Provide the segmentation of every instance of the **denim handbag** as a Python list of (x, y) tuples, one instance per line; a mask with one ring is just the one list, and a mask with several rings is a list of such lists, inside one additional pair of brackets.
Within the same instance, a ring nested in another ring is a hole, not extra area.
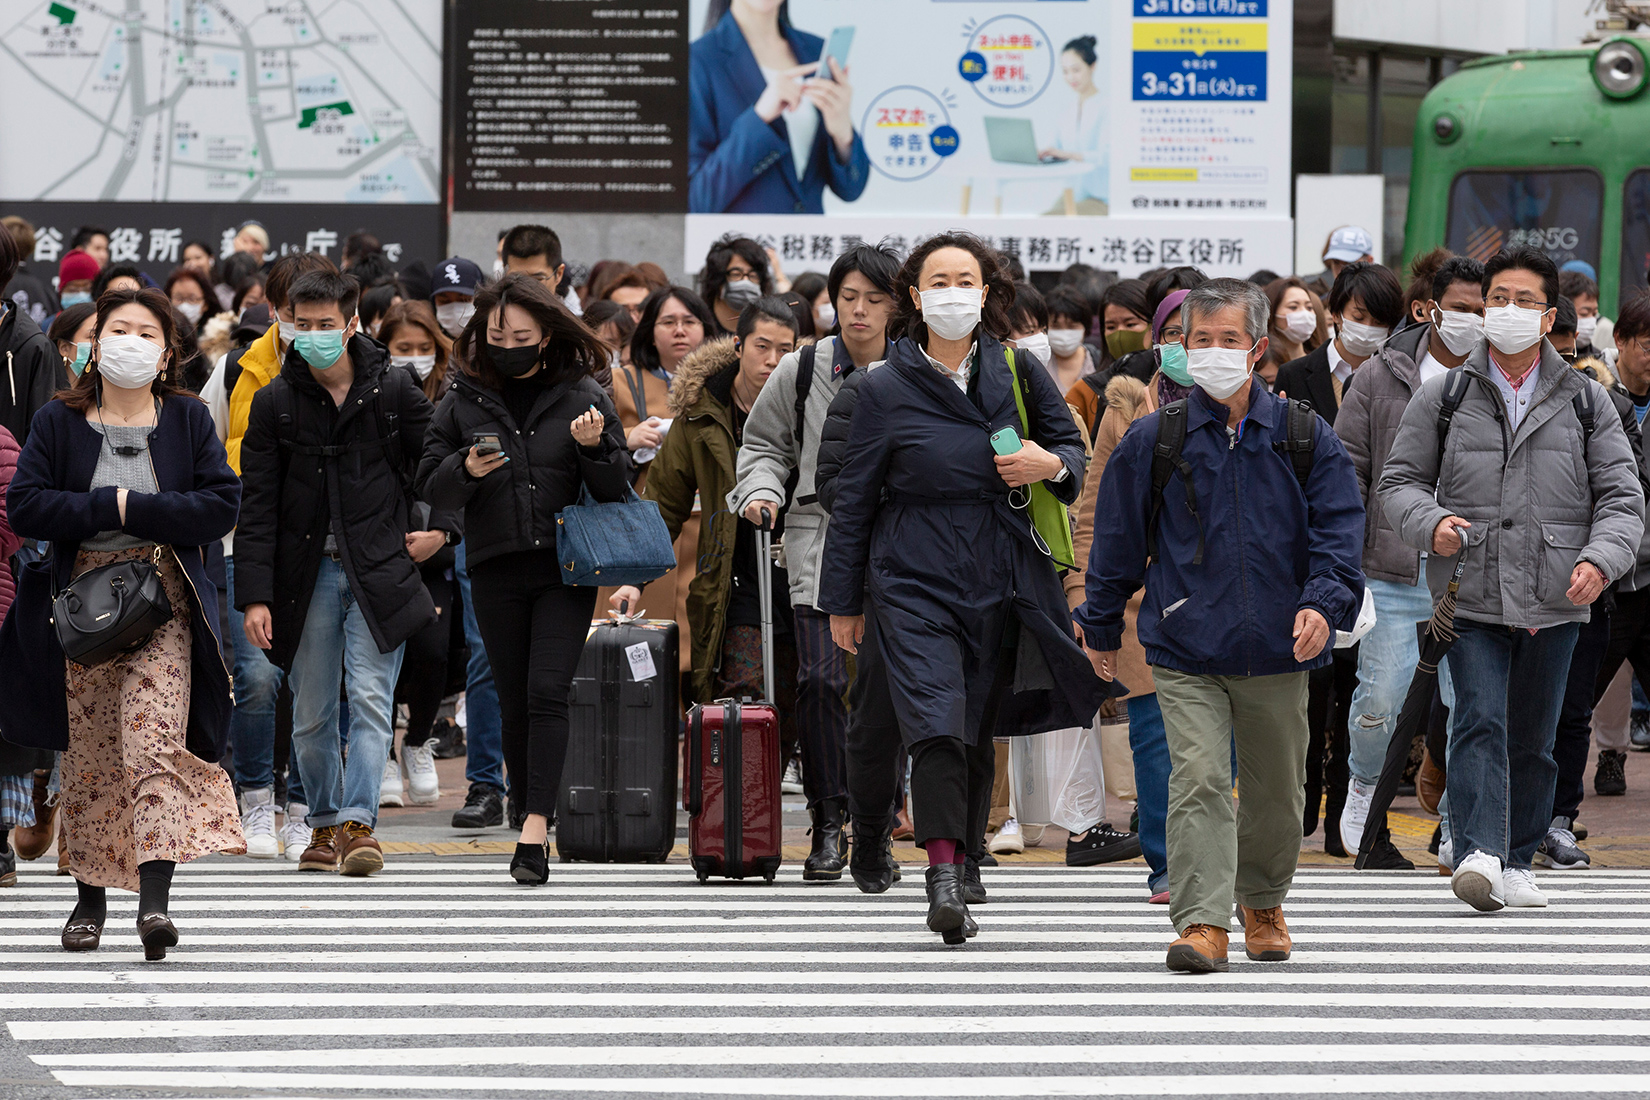
[(598, 586), (643, 585), (662, 576), (676, 565), (674, 547), (656, 502), (642, 500), (631, 488), (626, 502), (598, 503), (591, 496), (587, 486), (581, 486), (580, 503), (563, 509), (557, 516), (557, 554), (562, 567), (561, 582), (569, 586)]

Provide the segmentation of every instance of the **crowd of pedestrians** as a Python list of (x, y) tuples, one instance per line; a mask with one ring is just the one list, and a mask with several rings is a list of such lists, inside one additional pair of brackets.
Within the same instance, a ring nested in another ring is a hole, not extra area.
[[(1622, 793), (1626, 750), (1650, 747), (1624, 699), (1650, 667), (1650, 550), (1641, 426), (1650, 404), (1650, 297), (1629, 298), (1606, 320), (1591, 270), (1519, 248), (1480, 261), (1438, 250), (1414, 262), (1405, 285), (1356, 226), (1332, 234), (1320, 273), (1213, 279), (1189, 266), (1119, 280), (1080, 264), (1038, 288), (1013, 259), (966, 232), (847, 249), (827, 272), (787, 279), (772, 251), (743, 236), (717, 241), (690, 288), (649, 262), (570, 265), (552, 228), (521, 224), (500, 235), (496, 256), (392, 263), (370, 232), (351, 236), (338, 264), (318, 252), (273, 256), (262, 225), (238, 226), (228, 256), (194, 243), (163, 281), (108, 257), (108, 233), (84, 227), (53, 273), (31, 269), (32, 227), (0, 219), (0, 554), (0, 885), (54, 844), (80, 895), (62, 935), (68, 951), (99, 945), (109, 887), (134, 890), (148, 958), (178, 943), (167, 900), (175, 864), (222, 852), (364, 877), (384, 867), (379, 809), (439, 799), (436, 757), (464, 755), (468, 790), (453, 827), (515, 831), (514, 880), (545, 884), (571, 726), (571, 687), (592, 617), (611, 611), (679, 622), (684, 705), (765, 695), (762, 576), (774, 583), (772, 690), (788, 772), (812, 819), (803, 878), (880, 893), (900, 878), (895, 839), (924, 849), (928, 928), (954, 944), (978, 933), (984, 866), (1057, 828), (1075, 867), (1144, 856), (1146, 896), (1169, 907), (1171, 970), (1225, 971), (1234, 903), (1250, 959), (1283, 960), (1293, 951), (1284, 908), (1305, 836), (1380, 869), (1413, 869), (1383, 826), (1375, 793), (1396, 734), (1425, 744), (1413, 782), (1440, 821), (1432, 848), (1457, 897), (1479, 910), (1546, 905), (1531, 868), (1586, 868), (1578, 816), (1592, 731), (1599, 731), (1597, 793)], [(563, 582), (556, 516), (582, 500), (622, 502), (635, 490), (658, 505), (678, 566), (652, 584), (603, 590)], [(1033, 810), (1012, 741), (1059, 735), (1096, 790)], [(1430, 618), (1451, 638), (1423, 729), (1400, 725)], [(1104, 776), (1102, 741), (1125, 720), (1133, 774)], [(1103, 788), (1133, 789), (1126, 829), (1106, 815)]]

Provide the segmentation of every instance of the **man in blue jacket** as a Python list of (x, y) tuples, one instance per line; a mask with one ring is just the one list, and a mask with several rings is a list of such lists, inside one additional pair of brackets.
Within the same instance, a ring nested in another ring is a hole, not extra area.
[[(1308, 671), (1329, 663), (1335, 629), (1351, 630), (1362, 596), (1361, 554), (1365, 512), (1350, 459), (1333, 431), (1314, 414), (1290, 432), (1290, 403), (1270, 395), (1253, 371), (1267, 349), (1268, 302), (1258, 287), (1233, 279), (1216, 279), (1190, 292), (1182, 307), (1193, 394), (1135, 423), (1112, 454), (1099, 489), (1084, 605), (1075, 613), (1096, 671), (1109, 681), (1115, 674), (1127, 600), (1145, 583), (1138, 629), (1161, 701), (1171, 757), (1167, 842), (1171, 916), (1178, 935), (1166, 956), (1169, 969), (1200, 973), (1227, 970), (1228, 921), (1235, 896), (1245, 931), (1247, 956), (1257, 962), (1288, 959), (1291, 945), (1281, 908), (1296, 867), (1302, 833)], [(1230, 755), (1235, 738), (1240, 802), (1234, 816)], [(1173, 470), (1160, 493), (1154, 490), (1154, 451), (1161, 470)], [(1173, 447), (1177, 417), (1184, 426), (1181, 446)]]

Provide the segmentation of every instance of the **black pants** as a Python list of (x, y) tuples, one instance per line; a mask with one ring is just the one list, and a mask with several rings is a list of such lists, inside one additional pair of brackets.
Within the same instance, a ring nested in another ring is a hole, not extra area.
[(850, 709), (845, 743), (846, 785), (851, 817), (872, 821), (890, 816), (903, 807), (903, 745), (889, 690), (885, 666), (881, 658), (873, 625), (873, 611), (866, 605), (866, 632), (855, 659), (855, 673), (849, 689)]
[(1555, 734), (1553, 755), (1557, 770), (1552, 816), (1576, 817), (1584, 797), (1585, 769), (1591, 741), (1591, 719), (1598, 698), (1610, 681), (1599, 681), (1599, 674), (1611, 643), (1613, 614), (1603, 612), (1602, 599), (1595, 605), (1590, 621), (1580, 625)]
[(512, 791), (526, 790), (522, 802), (526, 813), (554, 816), (569, 735), (569, 700), (571, 684), (589, 629), (596, 598), (595, 587), (564, 587), (559, 580), (560, 567), (553, 552), (511, 553), (470, 567), (474, 611), (497, 686), (502, 723), (504, 756)]
[(1327, 792), (1326, 817), (1337, 822), (1347, 797), (1350, 778), (1349, 749), (1349, 722), (1352, 696), (1357, 682), (1358, 648), (1334, 649), (1332, 663), (1309, 673), (1308, 723), (1309, 727), (1304, 834), (1311, 835), (1316, 829), (1321, 794)]
[(961, 842), (962, 850), (977, 857), (983, 854), (983, 844), (989, 816), (992, 786), (995, 774), (995, 744), (983, 730), (978, 745), (970, 745), (956, 737), (932, 737), (911, 745), (913, 821), (917, 846), (924, 846), (929, 839), (953, 839)]
[(407, 704), (409, 717), (403, 745), (422, 745), (432, 737), (433, 726), (446, 688), (448, 659), (452, 646), (455, 581), (449, 574), (451, 566), (444, 565), (421, 568), (420, 574), (438, 612), (436, 620), (406, 641), (402, 668), (396, 689), (396, 702)]

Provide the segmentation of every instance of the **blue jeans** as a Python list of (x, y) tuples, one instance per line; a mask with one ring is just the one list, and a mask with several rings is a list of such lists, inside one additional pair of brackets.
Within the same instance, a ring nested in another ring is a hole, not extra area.
[(470, 577), (467, 570), (465, 547), (461, 541), (456, 548), (455, 572), (461, 588), (465, 634), (469, 653), (465, 698), (466, 718), (466, 778), (469, 783), (486, 783), (504, 792), (502, 720), (496, 686), (474, 612)]
[(273, 768), (277, 696), (285, 673), (245, 638), (243, 613), (235, 609), (234, 559), (231, 555), (224, 560), (228, 586), (228, 628), (233, 649), (234, 703), (229, 732), (231, 741), (236, 784), (242, 790), (271, 788), (274, 784)]
[(1569, 623), (1530, 632), (1501, 625), (1456, 619), (1455, 626), (1460, 635), (1446, 658), (1454, 674), (1457, 707), (1452, 713), (1448, 767), (1453, 849), (1457, 865), (1470, 851), (1482, 851), (1500, 858), (1505, 866), (1527, 870), (1550, 822), (1557, 772), (1553, 756), (1555, 732), (1580, 624)]
[[(1365, 581), (1376, 607), (1377, 622), (1359, 645), (1358, 683), (1352, 697), (1349, 730), (1350, 771), (1355, 782), (1371, 786), (1378, 780), (1394, 730), (1419, 660), (1419, 644), (1416, 624), (1430, 619), (1433, 609), (1431, 592), (1425, 584), (1410, 585), (1374, 579)], [(1444, 704), (1454, 710), (1454, 688), (1446, 665), (1439, 668), (1439, 686)]]
[[(393, 699), (404, 647), (381, 654), (340, 564), (323, 557), (290, 674), (293, 699), (293, 758), (305, 777), (310, 795), (308, 825), (315, 829), (351, 820), (372, 827), (376, 822), (381, 782), (393, 733)], [(341, 764), (339, 701), (341, 677), (349, 698), (350, 748), (347, 764)]]
[(1167, 887), (1168, 879), (1166, 843), (1166, 823), (1168, 803), (1168, 782), (1171, 764), (1163, 717), (1157, 695), (1153, 693), (1127, 699), (1129, 738), (1133, 759), (1139, 823), (1138, 832), (1143, 854), (1149, 866), (1148, 891), (1154, 894)]

